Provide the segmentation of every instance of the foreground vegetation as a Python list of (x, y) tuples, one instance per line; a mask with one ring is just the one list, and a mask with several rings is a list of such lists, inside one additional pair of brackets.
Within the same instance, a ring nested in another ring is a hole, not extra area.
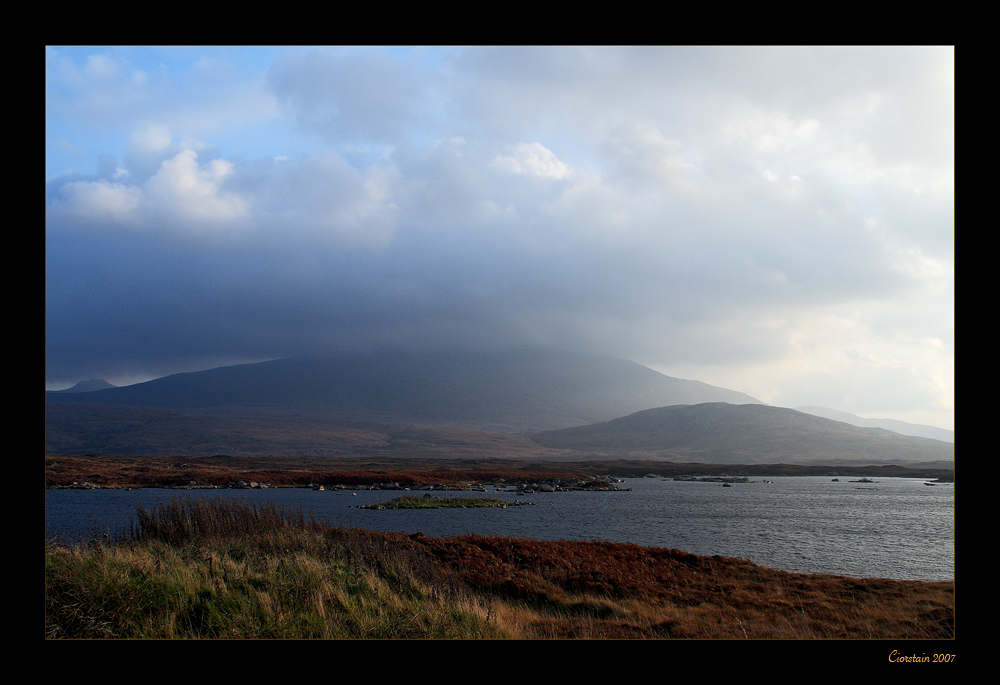
[(474, 535), (446, 539), (332, 527), (278, 508), (222, 500), (176, 499), (149, 512), (139, 507), (128, 532), (69, 547), (47, 542), (45, 554), (45, 637), (50, 638), (667, 638), (748, 639), (772, 638), (915, 639), (954, 638), (954, 583), (860, 579), (773, 571), (738, 559), (696, 556), (675, 550), (602, 542), (543, 541)]

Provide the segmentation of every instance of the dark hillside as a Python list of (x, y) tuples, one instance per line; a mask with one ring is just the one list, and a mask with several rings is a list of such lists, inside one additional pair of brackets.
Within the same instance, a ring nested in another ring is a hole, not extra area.
[(531, 439), (546, 447), (572, 450), (585, 453), (654, 455), (678, 460), (728, 464), (836, 462), (865, 460), (873, 464), (913, 462), (953, 461), (954, 444), (930, 439), (902, 435), (880, 428), (863, 428), (788, 409), (758, 404), (736, 405), (716, 402), (691, 405), (676, 405), (641, 411), (609, 422), (534, 434)]

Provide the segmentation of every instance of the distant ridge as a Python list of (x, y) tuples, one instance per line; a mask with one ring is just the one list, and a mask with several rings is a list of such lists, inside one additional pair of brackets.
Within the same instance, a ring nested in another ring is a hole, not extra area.
[(348, 357), (296, 357), (169, 376), (144, 383), (83, 393), (47, 393), (47, 403), (80, 403), (269, 414), (295, 412), (346, 419), (372, 421), (384, 420), (457, 426), (502, 432), (539, 431), (605, 421), (644, 409), (671, 404), (711, 402), (760, 403), (752, 396), (696, 381), (671, 378), (639, 364), (616, 358), (565, 352), (531, 350), (523, 351), (468, 353), (418, 353), (386, 352)]
[(900, 434), (927, 438), (954, 443), (954, 431), (923, 424), (914, 424), (892, 419), (870, 419), (857, 416), (849, 413), (818, 406), (801, 406), (794, 409), (798, 411), (833, 420), (848, 423), (855, 426), (884, 428)]
[(91, 392), (118, 387), (102, 379), (90, 379), (92, 380), (81, 381), (70, 388), (52, 392), (67, 393)]
[(716, 402), (691, 405), (677, 405), (645, 410), (603, 423), (535, 434), (531, 438), (543, 446), (589, 453), (652, 456), (680, 461), (720, 464), (811, 463), (865, 462), (872, 464), (954, 462), (954, 445), (942, 441), (898, 434), (885, 429), (858, 427), (790, 409), (757, 404), (736, 405)]

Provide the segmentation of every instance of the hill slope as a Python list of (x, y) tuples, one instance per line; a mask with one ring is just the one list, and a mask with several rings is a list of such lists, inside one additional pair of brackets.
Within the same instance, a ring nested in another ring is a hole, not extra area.
[(730, 464), (792, 463), (865, 461), (872, 464), (954, 461), (954, 448), (952, 444), (930, 439), (901, 435), (881, 428), (862, 428), (789, 409), (756, 404), (736, 405), (716, 402), (691, 405), (678, 405), (646, 410), (603, 423), (534, 434), (531, 439), (546, 447), (573, 450), (586, 453), (646, 455), (682, 461)]
[(387, 353), (345, 358), (291, 358), (174, 375), (135, 385), (82, 393), (46, 393), (48, 403), (79, 403), (224, 411), (272, 415), (302, 412), (341, 419), (397, 421), (451, 425), (506, 432), (547, 430), (604, 421), (656, 406), (708, 402), (759, 403), (748, 395), (694, 381), (672, 378), (635, 363), (619, 359), (571, 353), (528, 351), (472, 354), (442, 354)]

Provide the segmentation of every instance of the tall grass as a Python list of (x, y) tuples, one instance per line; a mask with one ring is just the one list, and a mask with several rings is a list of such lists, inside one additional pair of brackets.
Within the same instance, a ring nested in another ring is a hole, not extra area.
[(348, 530), (335, 537), (332, 530), (301, 515), (272, 507), (220, 500), (174, 500), (151, 511), (139, 508), (127, 533), (110, 542), (99, 539), (71, 547), (46, 545), (46, 638), (351, 638), (504, 637), (486, 618), (490, 611), (473, 597), (463, 595), (454, 584), (431, 582), (427, 568), (406, 557), (406, 552), (377, 547), (365, 538), (353, 539)]
[[(126, 540), (137, 541), (156, 540), (169, 544), (181, 545), (198, 538), (221, 537), (240, 537), (278, 530), (306, 529), (306, 521), (301, 508), (294, 510), (280, 508), (272, 503), (234, 503), (219, 499), (185, 499), (173, 498), (167, 503), (159, 502), (155, 509), (148, 512), (140, 502), (126, 534)], [(316, 527), (316, 519), (310, 519), (310, 525)]]

